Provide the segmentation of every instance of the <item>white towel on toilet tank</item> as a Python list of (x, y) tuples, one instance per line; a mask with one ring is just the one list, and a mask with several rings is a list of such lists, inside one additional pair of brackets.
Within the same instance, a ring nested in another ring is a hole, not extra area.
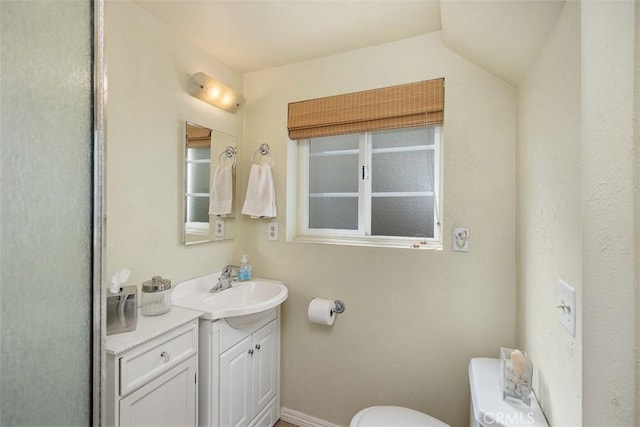
[(276, 208), (275, 189), (271, 167), (269, 163), (265, 163), (261, 165), (253, 164), (251, 166), (245, 201), (241, 212), (254, 218), (265, 218), (276, 217), (277, 213)]
[(211, 185), (209, 211), (209, 215), (227, 215), (232, 213), (233, 189), (233, 168), (232, 164), (227, 166), (217, 167), (214, 173)]

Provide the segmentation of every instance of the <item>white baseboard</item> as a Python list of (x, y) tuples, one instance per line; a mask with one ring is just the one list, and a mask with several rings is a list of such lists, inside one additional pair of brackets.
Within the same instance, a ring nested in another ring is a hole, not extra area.
[(282, 407), (281, 410), (281, 420), (295, 425), (301, 427), (340, 427), (340, 426), (324, 420), (317, 418), (311, 416), (288, 408)]

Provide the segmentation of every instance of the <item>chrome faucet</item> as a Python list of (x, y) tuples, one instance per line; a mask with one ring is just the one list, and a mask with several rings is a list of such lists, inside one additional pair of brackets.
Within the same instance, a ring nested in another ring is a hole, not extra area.
[(233, 265), (228, 265), (223, 268), (220, 276), (216, 285), (211, 288), (209, 292), (213, 293), (221, 291), (227, 289), (231, 287), (232, 283), (238, 280), (238, 275), (232, 275), (234, 269), (238, 270), (239, 266)]

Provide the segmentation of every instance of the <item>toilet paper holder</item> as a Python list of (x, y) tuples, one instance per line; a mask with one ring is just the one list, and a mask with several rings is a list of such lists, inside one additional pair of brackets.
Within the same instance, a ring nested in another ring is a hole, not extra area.
[[(340, 314), (344, 312), (346, 307), (343, 301), (339, 300), (333, 300), (333, 305), (331, 309), (331, 313), (333, 313)], [(315, 296), (312, 300), (316, 299), (316, 297)]]
[(335, 300), (332, 308), (332, 312), (339, 314), (343, 313), (345, 310), (345, 305), (343, 301), (339, 300)]

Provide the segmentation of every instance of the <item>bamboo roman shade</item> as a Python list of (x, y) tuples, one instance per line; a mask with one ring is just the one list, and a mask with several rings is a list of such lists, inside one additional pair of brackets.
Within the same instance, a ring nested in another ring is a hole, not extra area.
[(195, 126), (188, 124), (186, 130), (187, 148), (197, 148), (210, 147), (211, 143), (211, 130), (203, 127)]
[(290, 139), (295, 140), (335, 135), (385, 130), (409, 127), (443, 124), (444, 102), (444, 78), (430, 80), (322, 98), (290, 103), (288, 110), (288, 127)]

